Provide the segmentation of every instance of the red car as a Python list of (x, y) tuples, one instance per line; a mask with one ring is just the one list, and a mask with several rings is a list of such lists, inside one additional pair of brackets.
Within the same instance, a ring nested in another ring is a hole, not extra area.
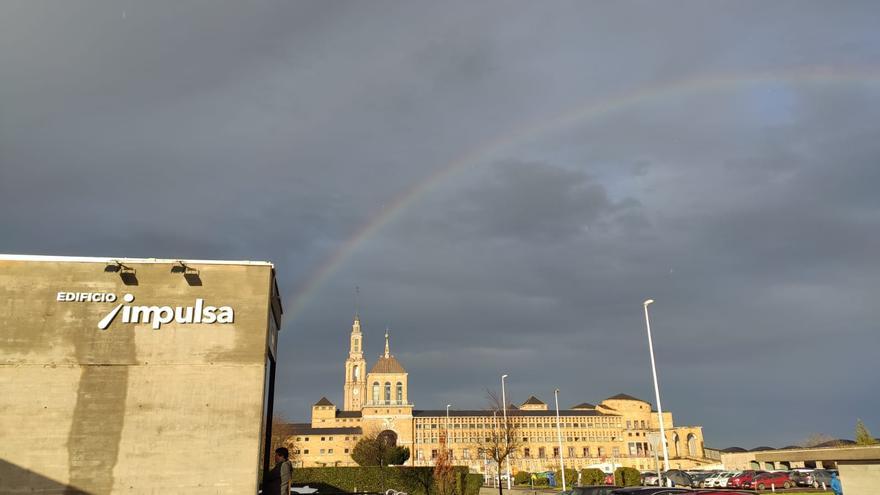
[(728, 479), (727, 488), (743, 488), (745, 487), (744, 483), (753, 481), (755, 476), (759, 474), (765, 473), (765, 471), (748, 470), (744, 471), (738, 475)]
[(771, 487), (780, 488), (789, 488), (794, 485), (790, 477), (790, 473), (786, 472), (766, 472), (757, 475), (752, 479), (743, 481), (741, 486), (744, 488), (756, 488), (759, 490), (770, 489)]

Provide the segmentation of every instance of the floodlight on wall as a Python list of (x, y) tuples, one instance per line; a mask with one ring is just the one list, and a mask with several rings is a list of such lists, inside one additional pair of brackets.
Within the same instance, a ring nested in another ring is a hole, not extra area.
[(173, 273), (182, 273), (188, 284), (192, 286), (201, 286), (202, 282), (200, 278), (200, 271), (196, 268), (190, 266), (179, 260), (172, 266), (171, 271)]
[(125, 285), (138, 285), (138, 281), (136, 275), (136, 270), (133, 268), (124, 264), (117, 260), (113, 260), (112, 262), (105, 266), (104, 272), (109, 272), (118, 273), (120, 277)]

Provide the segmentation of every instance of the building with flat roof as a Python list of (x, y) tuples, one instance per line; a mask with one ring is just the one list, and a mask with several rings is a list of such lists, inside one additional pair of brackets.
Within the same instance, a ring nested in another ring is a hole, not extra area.
[[(364, 340), (360, 319), (356, 315), (350, 334), (348, 356), (344, 363), (343, 406), (340, 410), (326, 396), (313, 405), (309, 423), (294, 423), (288, 443), (293, 447), (298, 466), (355, 466), (350, 454), (356, 442), (366, 435), (394, 439), (396, 444), (410, 448), (411, 456), (408, 465), (431, 466), (443, 449), (447, 449), (454, 464), (467, 466), (474, 472), (491, 473), (496, 467), (481, 457), (481, 449), (504, 411), (448, 409), (433, 410), (416, 409), (409, 399), (408, 374), (402, 363), (391, 353), (390, 337), (386, 330), (384, 350), (369, 371), (364, 354)], [(584, 402), (559, 411), (563, 444), (562, 451), (566, 467), (581, 468), (597, 465), (627, 466), (645, 470), (655, 469), (654, 446), (649, 439), (655, 435), (659, 438), (659, 418), (650, 403), (626, 394), (618, 394), (595, 404)], [(556, 411), (537, 397), (531, 396), (519, 406), (510, 405), (506, 412), (521, 439), (520, 447), (511, 460), (511, 471), (534, 471), (558, 468), (559, 448), (556, 430)], [(675, 426), (671, 412), (663, 412), (671, 468), (689, 468), (718, 463), (704, 454), (702, 426)]]
[(283, 314), (271, 262), (62, 257), (0, 255), (0, 439), (0, 493), (256, 493), (262, 467), (268, 462), (277, 335)]

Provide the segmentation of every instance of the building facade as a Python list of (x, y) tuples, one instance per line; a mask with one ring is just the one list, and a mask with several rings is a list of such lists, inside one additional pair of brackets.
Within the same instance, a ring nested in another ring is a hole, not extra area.
[[(270, 445), (268, 433), (271, 417), (277, 333), (280, 327), (281, 307), (271, 262), (84, 258), (0, 255), (0, 406), (0, 493), (179, 493), (230, 494), (255, 493)], [(223, 455), (216, 455), (218, 445), (223, 445)]]
[[(408, 465), (430, 466), (445, 447), (455, 464), (468, 466), (472, 472), (493, 473), (497, 468), (482, 456), (481, 446), (485, 445), (493, 428), (497, 428), (503, 411), (481, 410), (438, 410), (416, 410), (408, 399), (408, 373), (391, 352), (389, 334), (385, 333), (385, 349), (369, 372), (365, 374), (364, 338), (357, 315), (351, 329), (349, 352), (344, 367), (343, 407), (340, 411), (330, 400), (323, 398), (313, 406), (311, 422), (294, 424), (290, 443), (294, 448), (297, 464), (306, 467), (355, 465), (350, 452), (362, 436), (392, 435), (398, 445), (410, 448), (411, 456)], [(578, 469), (591, 466), (600, 466), (606, 469), (623, 466), (652, 471), (656, 466), (652, 437), (659, 438), (659, 419), (649, 403), (625, 394), (618, 394), (594, 405), (586, 402), (559, 411), (563, 458), (567, 467)], [(518, 406), (510, 405), (506, 412), (517, 432), (520, 447), (511, 459), (511, 472), (558, 469), (559, 450), (556, 411), (533, 395)], [(675, 426), (672, 413), (663, 412), (671, 468), (688, 468), (717, 463), (704, 454), (702, 426)]]

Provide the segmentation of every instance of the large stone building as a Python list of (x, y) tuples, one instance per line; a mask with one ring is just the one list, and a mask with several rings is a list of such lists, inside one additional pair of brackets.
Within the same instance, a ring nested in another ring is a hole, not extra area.
[[(344, 367), (343, 406), (341, 410), (326, 398), (321, 398), (312, 408), (311, 422), (293, 424), (292, 443), (299, 466), (339, 466), (354, 465), (350, 454), (357, 441), (365, 435), (391, 435), (399, 445), (410, 448), (410, 465), (432, 465), (442, 448), (441, 438), (448, 438), (446, 445), (456, 464), (469, 466), (473, 472), (491, 472), (496, 468), (481, 457), (481, 448), (502, 411), (449, 409), (435, 410), (419, 410), (408, 400), (408, 373), (391, 352), (389, 336), (386, 330), (384, 351), (369, 371), (364, 356), (364, 335), (357, 315), (351, 329), (349, 352)], [(595, 404), (584, 402), (559, 411), (566, 467), (581, 468), (589, 466), (627, 466), (648, 471), (656, 467), (651, 435), (659, 430), (658, 416), (649, 403), (625, 394), (618, 394)], [(559, 449), (556, 430), (556, 412), (533, 395), (519, 406), (510, 405), (506, 411), (521, 438), (521, 447), (511, 460), (511, 471), (527, 470), (532, 471), (557, 468)], [(672, 413), (663, 412), (671, 468), (686, 468), (717, 463), (704, 456), (702, 426), (675, 426)]]

